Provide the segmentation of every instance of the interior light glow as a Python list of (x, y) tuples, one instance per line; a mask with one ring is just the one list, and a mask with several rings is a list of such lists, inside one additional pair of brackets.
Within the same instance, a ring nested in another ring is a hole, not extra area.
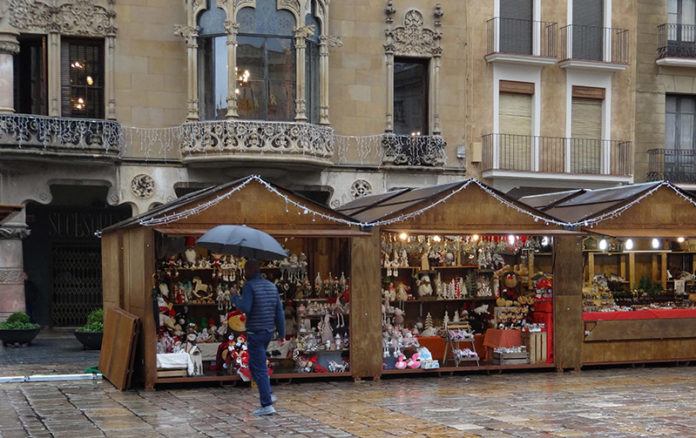
[(655, 238), (653, 238), (651, 242), (651, 245), (653, 249), (657, 249), (660, 248), (660, 243), (659, 239)]
[(679, 243), (683, 243), (685, 242), (685, 238), (683, 237), (678, 237), (677, 240)]
[(603, 251), (605, 251), (608, 247), (608, 241), (605, 239), (601, 239), (599, 243), (599, 249)]
[(404, 232), (400, 233), (399, 236), (400, 240), (404, 241), (408, 238), (408, 234)]
[(626, 250), (631, 250), (634, 248), (634, 244), (633, 240), (629, 238), (625, 241), (625, 245), (624, 245)]

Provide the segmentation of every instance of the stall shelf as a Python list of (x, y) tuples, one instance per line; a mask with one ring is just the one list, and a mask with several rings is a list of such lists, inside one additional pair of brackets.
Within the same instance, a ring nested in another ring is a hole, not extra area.
[[(318, 271), (324, 275), (331, 271), (337, 276), (345, 269), (345, 276), (350, 278), (350, 317), (346, 321), (350, 328), (350, 371), (324, 374), (287, 372), (272, 374), (273, 379), (309, 378), (319, 376), (369, 378), (380, 375), (381, 361), (370, 354), (381, 347), (380, 331), (370, 329), (379, 325), (379, 299), (371, 290), (377, 289), (379, 272), (372, 267), (379, 262), (379, 254), (374, 254), (379, 236), (374, 232), (362, 231), (352, 219), (294, 193), (269, 183), (257, 176), (246, 178), (194, 192), (137, 217), (132, 218), (102, 230), (103, 308), (119, 307), (138, 316), (142, 322), (142, 330), (137, 343), (135, 378), (149, 390), (159, 383), (216, 381), (221, 382), (239, 380), (238, 376), (207, 370), (203, 376), (181, 377), (158, 376), (156, 364), (157, 323), (153, 309), (153, 292), (157, 292), (153, 281), (162, 265), (155, 260), (162, 254), (162, 243), (166, 237), (189, 236), (196, 238), (215, 226), (222, 224), (244, 224), (267, 232), (282, 242), (301, 242), (303, 250), (308, 251), (311, 282)], [(198, 267), (201, 277), (206, 276), (205, 267)], [(338, 254), (345, 254), (344, 260), (336, 260)], [(194, 309), (204, 309), (208, 305), (202, 304)], [(180, 275), (190, 275), (183, 270)]]
[[(693, 287), (693, 280), (685, 281), (688, 289), (675, 295), (675, 280), (670, 276), (678, 270), (685, 273), (687, 280), (693, 276), (696, 265), (694, 241), (696, 234), (696, 201), (691, 194), (665, 181), (594, 190), (579, 190), (524, 197), (520, 201), (567, 223), (571, 226), (585, 233), (584, 245), (575, 249), (584, 256), (584, 269), (576, 273), (572, 281), (586, 285), (590, 295), (596, 290), (596, 275), (605, 275), (613, 284), (604, 287), (600, 297), (595, 296), (588, 302), (601, 304), (594, 312), (592, 306), (585, 306), (589, 311), (582, 313), (581, 307), (573, 309), (573, 318), (578, 321), (574, 329), (581, 339), (574, 347), (577, 351), (571, 358), (571, 365), (575, 368), (585, 365), (682, 361), (696, 360), (696, 310), (677, 308), (691, 306), (696, 295), (689, 294), (688, 287)], [(631, 303), (636, 303), (633, 311), (622, 311)], [(582, 302), (582, 292), (574, 299)], [(603, 239), (604, 248), (597, 247)]]
[[(579, 285), (563, 280), (565, 273), (557, 270), (556, 263), (563, 263), (564, 253), (573, 251), (573, 245), (579, 242), (577, 233), (565, 229), (563, 222), (518, 202), (474, 179), (468, 179), (457, 182), (414, 189), (402, 189), (376, 195), (367, 196), (341, 206), (338, 211), (375, 227), (381, 234), (381, 246), (373, 248), (375, 252), (384, 252), (385, 242), (395, 241), (394, 236), (410, 236), (408, 242), (432, 242), (434, 238), (461, 242), (460, 237), (488, 239), (508, 238), (508, 236), (552, 236), (555, 256), (548, 250), (526, 258), (529, 270), (534, 273), (537, 269), (534, 263), (540, 263), (548, 270), (554, 270), (554, 283), (566, 284), (579, 289)], [(413, 289), (413, 276), (427, 274), (434, 277), (465, 277), (470, 273), (492, 277), (494, 269), (483, 269), (478, 263), (467, 261), (457, 255), (452, 255), (448, 265), (425, 266), (413, 258), (406, 264), (384, 266), (384, 256), (376, 269), (381, 272), (382, 282), (388, 277)], [(440, 313), (432, 316), (438, 326), (443, 326), (440, 316), (446, 311), (451, 312), (462, 306), (469, 308), (488, 303), (491, 317), (497, 300), (494, 295), (480, 296), (467, 295), (453, 299), (436, 299), (428, 297), (412, 296), (405, 300), (385, 299), (385, 306), (404, 307), (407, 319), (414, 314), (424, 317), (430, 311)], [(404, 373), (447, 373), (459, 371), (504, 369), (509, 368), (544, 368), (558, 366), (555, 362), (505, 366), (482, 362), (479, 366), (470, 366), (473, 361), (450, 367), (452, 359), (433, 357), (441, 361), (439, 369), (393, 369), (385, 360), (385, 375)], [(433, 351), (444, 352), (445, 339), (441, 338), (438, 346), (435, 338), (428, 337), (423, 340)], [(563, 289), (553, 288), (554, 302), (565, 293)], [(519, 255), (510, 254), (507, 263), (520, 263)], [(389, 351), (378, 350), (373, 354), (385, 357)], [(563, 346), (549, 339), (550, 344), (562, 350)], [(483, 333), (473, 344), (482, 345)], [(550, 326), (555, 323), (549, 317)]]

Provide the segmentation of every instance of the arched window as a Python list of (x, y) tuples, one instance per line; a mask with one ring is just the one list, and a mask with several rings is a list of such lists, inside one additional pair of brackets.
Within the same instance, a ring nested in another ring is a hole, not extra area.
[(199, 79), (198, 83), (199, 89), (198, 94), (200, 98), (199, 117), (204, 120), (224, 119), (227, 112), (227, 99), (228, 91), (226, 33), (224, 26), (226, 15), (222, 9), (215, 7), (215, 0), (208, 0), (208, 8), (200, 14), (198, 21), (199, 28), (198, 57), (198, 75)]
[(235, 92), (237, 96), (237, 110), (240, 118), (245, 119), (280, 121), (293, 120), (295, 115), (296, 75), (296, 59), (294, 45), (294, 36), (295, 20), (291, 12), (283, 10), (276, 10), (276, 0), (256, 0), (256, 8), (242, 8), (236, 17), (239, 27), (237, 39), (237, 80)]

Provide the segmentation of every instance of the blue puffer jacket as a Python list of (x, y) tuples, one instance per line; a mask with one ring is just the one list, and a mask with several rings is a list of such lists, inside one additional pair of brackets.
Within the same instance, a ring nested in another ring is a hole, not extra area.
[(237, 295), (233, 295), (232, 299), (236, 307), (246, 314), (246, 329), (250, 332), (259, 332), (264, 331), (273, 332), (274, 326), (277, 327), (279, 338), (285, 338), (285, 320), (283, 306), (281, 302), (277, 287), (271, 282), (262, 277), (259, 272), (254, 275), (254, 276), (247, 280), (242, 289), (242, 294), (241, 298)]

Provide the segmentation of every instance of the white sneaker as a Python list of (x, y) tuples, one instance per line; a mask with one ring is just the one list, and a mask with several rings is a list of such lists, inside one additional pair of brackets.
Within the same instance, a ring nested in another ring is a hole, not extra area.
[(271, 397), (271, 401), (273, 404), (277, 401), (277, 397), (276, 396), (272, 394)]
[(263, 407), (262, 407), (258, 409), (253, 412), (253, 415), (260, 416), (271, 415), (276, 414), (276, 412), (275, 408), (271, 405)]

